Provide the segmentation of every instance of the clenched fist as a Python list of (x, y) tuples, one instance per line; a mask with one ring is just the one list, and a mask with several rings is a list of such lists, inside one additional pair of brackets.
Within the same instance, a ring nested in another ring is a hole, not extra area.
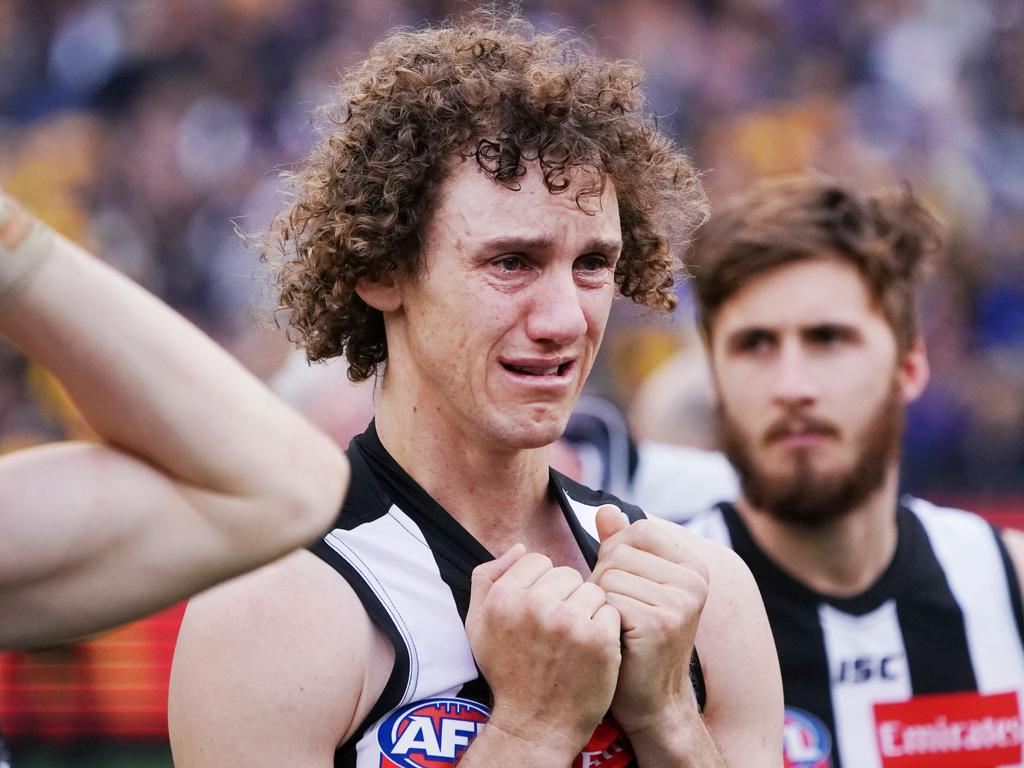
[(604, 590), (595, 583), (585, 581), (575, 569), (554, 566), (548, 557), (535, 553), (526, 554), (522, 545), (516, 545), (501, 557), (474, 570), (470, 605), (466, 622), (468, 638), (478, 664), (494, 695), (494, 706), (489, 725), (522, 740), (536, 742), (536, 755), (545, 755), (552, 763), (570, 764), (609, 709), (618, 679), (620, 662), (620, 624), (618, 612), (607, 603)]
[(696, 703), (689, 676), (690, 661), (698, 625), (708, 595), (709, 585), (708, 569), (692, 542), (693, 534), (678, 526), (662, 520), (646, 519), (629, 524), (627, 517), (613, 506), (607, 505), (598, 510), (597, 524), (601, 542), (597, 565), (590, 579), (606, 593), (608, 604), (617, 609), (621, 622), (623, 656), (611, 711), (627, 734), (668, 726), (682, 713), (696, 713)]

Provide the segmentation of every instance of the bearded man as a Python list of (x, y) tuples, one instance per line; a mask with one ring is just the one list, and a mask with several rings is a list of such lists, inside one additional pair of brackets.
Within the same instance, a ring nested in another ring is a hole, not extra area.
[(742, 498), (699, 515), (689, 524), (700, 533), (733, 547), (751, 568), (762, 592), (780, 657), (786, 707), (786, 765), (873, 768), (919, 765), (1021, 765), (1020, 693), (1024, 688), (1020, 573), (1024, 559), (1020, 533), (998, 532), (978, 516), (899, 496), (899, 459), (905, 407), (921, 393), (928, 379), (927, 359), (915, 315), (920, 276), (940, 246), (939, 225), (907, 188), (867, 193), (816, 174), (765, 181), (717, 213), (698, 241), (693, 270), (700, 322), (712, 367), (723, 446), (741, 479)]

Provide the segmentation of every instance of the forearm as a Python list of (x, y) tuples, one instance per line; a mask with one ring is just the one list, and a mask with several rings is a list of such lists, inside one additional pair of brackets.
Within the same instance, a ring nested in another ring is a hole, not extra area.
[(294, 498), (289, 486), (309, 475), (343, 474), (342, 461), (328, 441), (194, 326), (137, 285), (58, 235), (35, 274), (0, 308), (0, 330), (23, 351), (58, 377), (100, 440), (140, 457), (183, 483), (226, 495), (280, 502)]
[[(544, 768), (569, 768), (579, 751), (568, 747), (525, 739), (488, 723), (474, 740), (458, 762), (459, 768), (518, 768), (524, 765), (546, 766)], [(543, 732), (543, 726), (538, 726), (538, 733)]]
[(726, 768), (726, 764), (703, 719), (696, 712), (685, 712), (673, 717), (669, 717), (660, 725), (628, 733), (639, 768)]

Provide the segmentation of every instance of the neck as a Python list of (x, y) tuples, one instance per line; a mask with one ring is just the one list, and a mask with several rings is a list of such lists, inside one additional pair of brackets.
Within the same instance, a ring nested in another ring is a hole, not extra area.
[(548, 494), (549, 472), (548, 447), (533, 449), (517, 449), (481, 442), (479, 434), (467, 434), (459, 419), (432, 408), (418, 406), (416, 394), (398, 386), (390, 386), (387, 374), (376, 409), (376, 426), (381, 442), (401, 467), (455, 519), (493, 554), (500, 554), (519, 541), (532, 550), (543, 550), (536, 541), (552, 524), (554, 505)]
[(898, 466), (894, 463), (889, 467), (883, 484), (862, 503), (840, 518), (820, 527), (810, 527), (779, 520), (761, 510), (755, 509), (743, 498), (736, 506), (758, 546), (789, 574), (813, 590), (835, 596), (851, 596), (863, 592), (878, 579), (892, 560), (897, 544), (896, 515), (898, 484)]

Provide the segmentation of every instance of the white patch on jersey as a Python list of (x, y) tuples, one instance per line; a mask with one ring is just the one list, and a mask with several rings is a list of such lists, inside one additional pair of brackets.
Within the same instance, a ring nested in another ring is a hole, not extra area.
[[(859, 616), (845, 613), (827, 604), (821, 604), (818, 609), (829, 668), (832, 706), (836, 725), (835, 742), (842, 764), (862, 768), (880, 768), (881, 760), (878, 749), (873, 712), (874, 702), (899, 701), (911, 698), (912, 692), (906, 658), (906, 652), (897, 616), (895, 600), (889, 600), (870, 613)], [(849, 671), (858, 659), (868, 659), (870, 667), (880, 670), (885, 659), (885, 674), (873, 674), (864, 679), (851, 678)]]
[(981, 693), (995, 693), (1024, 688), (1024, 651), (1019, 640), (1006, 574), (992, 528), (978, 516), (959, 510), (940, 508), (926, 501), (914, 498), (906, 502), (923, 524), (935, 554), (945, 574), (948, 584), (962, 611), (973, 669)]
[(732, 549), (731, 537), (722, 512), (715, 507), (702, 512), (684, 523), (688, 529), (701, 536), (721, 544)]
[[(355, 568), (381, 601), (401, 633), (408, 651), (410, 663), (409, 678), (401, 704), (451, 691), (453, 680), (473, 681), (478, 674), (462, 621), (450, 590), (443, 580), (431, 550), (418, 526), (398, 506), (392, 506), (387, 515), (348, 531), (337, 529), (327, 535), (324, 540)], [(410, 627), (431, 627), (431, 632), (419, 632), (414, 635)]]
[(596, 513), (600, 506), (593, 506), (585, 504), (574, 499), (566, 493), (566, 497), (569, 501), (572, 510), (583, 529), (596, 541), (600, 541), (596, 523)]
[(682, 446), (640, 441), (638, 448), (639, 459), (631, 487), (623, 496), (639, 506), (649, 515), (677, 522), (685, 523), (700, 512), (721, 501), (734, 501), (740, 497), (739, 483), (735, 471), (723, 454)]

